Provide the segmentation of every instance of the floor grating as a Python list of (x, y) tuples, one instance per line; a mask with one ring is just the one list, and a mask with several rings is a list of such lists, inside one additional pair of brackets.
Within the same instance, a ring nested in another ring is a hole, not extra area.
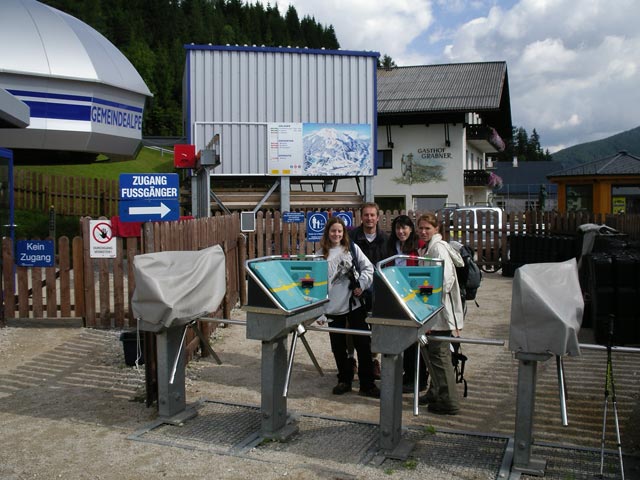
[[(129, 436), (131, 440), (258, 459), (267, 457), (271, 463), (287, 462), (284, 456), (294, 454), (305, 463), (323, 465), (358, 464), (371, 466), (375, 456), (380, 454), (377, 448), (379, 429), (377, 424), (302, 414), (291, 414), (298, 424), (299, 431), (290, 437), (287, 442), (266, 441), (260, 436), (261, 416), (259, 407), (212, 401), (204, 401), (195, 406), (199, 414), (179, 425), (157, 422)], [(510, 457), (508, 453), (509, 437), (460, 432), (437, 431), (430, 427), (420, 428), (412, 427), (404, 430), (403, 439), (415, 444), (407, 460), (387, 459), (376, 467), (386, 472), (403, 470), (405, 478), (422, 478), (435, 474), (440, 478), (466, 478), (494, 480), (508, 477)], [(600, 470), (600, 451), (552, 445), (533, 445), (533, 457), (547, 460), (545, 479), (572, 479), (593, 478)], [(603, 479), (620, 478), (619, 460), (616, 452), (606, 450)], [(538, 478), (521, 474), (520, 479)]]

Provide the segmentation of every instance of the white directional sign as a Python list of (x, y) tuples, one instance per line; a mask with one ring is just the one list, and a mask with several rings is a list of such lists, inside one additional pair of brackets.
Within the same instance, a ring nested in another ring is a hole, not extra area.
[(119, 214), (122, 222), (166, 221), (179, 219), (179, 179), (177, 174), (120, 174)]

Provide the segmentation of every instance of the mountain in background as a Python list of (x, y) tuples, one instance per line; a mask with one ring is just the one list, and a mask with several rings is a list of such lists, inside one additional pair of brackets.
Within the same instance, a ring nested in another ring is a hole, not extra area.
[(329, 171), (334, 175), (369, 175), (373, 174), (369, 151), (370, 140), (356, 138), (345, 132), (341, 132), (331, 128), (325, 128), (303, 137), (304, 164), (304, 172), (309, 175), (327, 175)]
[(613, 155), (621, 151), (626, 151), (630, 154), (640, 156), (640, 126), (635, 128), (612, 136), (601, 140), (580, 144), (564, 149), (552, 154), (552, 160), (561, 162), (564, 169), (601, 159), (605, 157)]

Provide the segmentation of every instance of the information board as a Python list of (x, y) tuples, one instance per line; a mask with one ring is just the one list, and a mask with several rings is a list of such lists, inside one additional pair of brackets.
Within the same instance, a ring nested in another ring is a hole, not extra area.
[(170, 221), (179, 219), (179, 179), (178, 174), (120, 174), (119, 181), (119, 215), (122, 222)]

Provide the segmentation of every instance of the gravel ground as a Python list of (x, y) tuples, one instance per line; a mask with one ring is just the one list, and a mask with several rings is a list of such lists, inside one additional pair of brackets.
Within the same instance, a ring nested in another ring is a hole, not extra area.
[[(249, 458), (133, 441), (126, 437), (150, 425), (156, 418), (156, 409), (144, 406), (144, 369), (125, 367), (119, 332), (77, 328), (6, 327), (0, 330), (0, 438), (0, 479), (54, 478), (77, 479), (200, 479), (293, 478), (297, 479), (418, 478), (411, 469), (393, 470), (367, 465), (334, 463), (283, 452), (272, 458), (258, 452)], [(457, 416), (412, 415), (411, 396), (404, 395), (403, 425), (508, 435), (513, 434), (517, 364), (506, 344), (502, 347), (466, 345), (462, 348), (469, 357), (465, 373), (469, 383), (469, 397), (462, 400), (462, 412)], [(600, 447), (605, 358), (600, 352), (585, 352), (581, 358), (565, 360), (569, 401), (569, 427), (561, 427), (554, 362), (540, 363), (536, 409), (536, 440), (595, 448)], [(220, 367), (208, 359), (196, 358), (187, 369), (187, 402), (206, 400), (260, 406), (260, 342), (246, 340), (243, 326), (231, 325), (214, 332), (213, 347), (224, 362)], [(320, 377), (301, 345), (297, 351), (287, 406), (293, 412), (377, 423), (379, 416), (378, 401), (349, 394), (339, 397), (331, 394), (336, 374), (326, 333), (308, 331), (307, 338), (327, 375)], [(464, 336), (475, 338), (508, 339), (512, 279), (493, 274), (485, 275), (478, 299), (480, 307), (470, 306)], [(637, 355), (613, 355), (624, 453), (640, 455), (640, 365)], [(626, 478), (640, 478), (638, 467), (631, 467)], [(607, 436), (608, 448), (614, 448), (614, 437)], [(244, 318), (242, 310), (234, 310), (234, 318)]]

